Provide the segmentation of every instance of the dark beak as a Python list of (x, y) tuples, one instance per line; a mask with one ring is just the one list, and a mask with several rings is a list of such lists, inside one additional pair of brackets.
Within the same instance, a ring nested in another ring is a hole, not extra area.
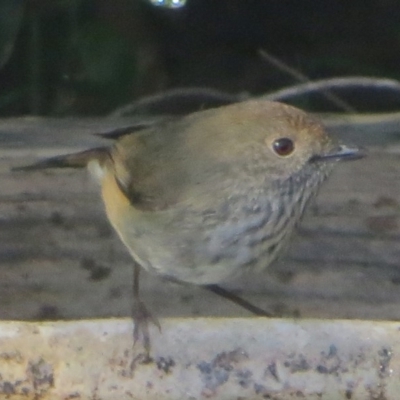
[(315, 162), (324, 161), (322, 162), (337, 161), (353, 160), (357, 159), (362, 158), (366, 155), (366, 151), (364, 149), (356, 147), (350, 147), (345, 145), (341, 145), (328, 153), (311, 157), (310, 162)]

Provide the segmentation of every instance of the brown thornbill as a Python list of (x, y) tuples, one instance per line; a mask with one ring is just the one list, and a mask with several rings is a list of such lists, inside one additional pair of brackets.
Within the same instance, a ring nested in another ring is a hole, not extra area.
[(328, 136), (322, 125), (307, 113), (296, 108), (279, 103), (260, 100), (253, 100), (195, 113), (137, 129), (116, 131), (117, 140), (113, 146), (88, 150), (84, 152), (51, 158), (21, 169), (35, 169), (57, 167), (81, 167), (87, 165), (100, 177), (104, 204), (108, 218), (135, 261), (134, 287), (135, 303), (135, 341), (142, 333), (145, 347), (149, 351), (148, 319), (152, 317), (139, 298), (139, 266), (150, 272), (173, 281), (199, 285), (234, 300), (259, 315), (268, 314), (223, 290), (218, 284), (242, 272), (264, 269), (276, 258), (299, 220), (307, 203), (330, 172), (336, 161), (361, 157), (359, 149), (337, 144)]

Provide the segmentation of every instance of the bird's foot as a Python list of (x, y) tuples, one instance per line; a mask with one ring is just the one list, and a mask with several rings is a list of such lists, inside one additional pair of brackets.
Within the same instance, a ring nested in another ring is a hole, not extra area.
[(150, 313), (145, 304), (140, 300), (136, 300), (133, 309), (133, 320), (134, 324), (133, 335), (133, 346), (135, 346), (138, 342), (142, 342), (145, 352), (147, 359), (150, 359), (150, 352), (151, 346), (149, 330), (149, 324), (153, 323), (159, 330), (161, 333), (161, 326), (157, 318)]

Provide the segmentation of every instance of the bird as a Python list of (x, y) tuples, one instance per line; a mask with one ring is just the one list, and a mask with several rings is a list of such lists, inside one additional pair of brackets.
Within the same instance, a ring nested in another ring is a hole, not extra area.
[(28, 166), (16, 167), (20, 170), (66, 167), (78, 168), (87, 166), (100, 181), (102, 197), (107, 217), (134, 260), (134, 343), (142, 337), (145, 350), (150, 352), (149, 321), (161, 328), (157, 318), (153, 317), (139, 296), (139, 273), (142, 269), (170, 281), (201, 286), (236, 302), (258, 315), (271, 315), (266, 312), (225, 290), (220, 285), (227, 280), (245, 273), (263, 271), (282, 253), (301, 218), (308, 202), (313, 198), (337, 161), (356, 159), (364, 155), (362, 149), (336, 142), (314, 116), (293, 106), (261, 99), (251, 99), (236, 103), (164, 119), (153, 124), (142, 124), (113, 131), (103, 136), (116, 140), (111, 145), (45, 159)]

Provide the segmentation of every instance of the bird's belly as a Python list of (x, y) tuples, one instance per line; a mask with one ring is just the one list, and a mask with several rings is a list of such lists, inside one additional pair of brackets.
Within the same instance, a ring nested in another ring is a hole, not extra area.
[(259, 218), (242, 225), (231, 223), (220, 225), (212, 229), (208, 229), (197, 225), (192, 225), (190, 229), (184, 229), (165, 220), (161, 221), (153, 216), (149, 219), (146, 214), (131, 221), (126, 219), (116, 228), (125, 244), (133, 257), (141, 266), (150, 272), (174, 280), (201, 285), (220, 283), (249, 270), (261, 270), (265, 268), (277, 257), (294, 227), (286, 225), (271, 227), (267, 218)]
[(113, 226), (135, 260), (145, 269), (157, 275), (184, 282), (203, 285), (223, 282), (247, 270), (261, 270), (267, 267), (277, 256), (293, 229), (298, 216), (294, 215), (289, 218), (282, 218), (282, 208), (264, 210), (242, 218), (226, 218), (222, 221), (220, 215), (216, 214), (212, 223), (200, 223), (198, 214), (189, 213), (185, 214), (183, 210), (161, 211), (141, 211), (134, 208), (120, 191), (110, 174), (103, 181), (103, 196), (108, 217)]

